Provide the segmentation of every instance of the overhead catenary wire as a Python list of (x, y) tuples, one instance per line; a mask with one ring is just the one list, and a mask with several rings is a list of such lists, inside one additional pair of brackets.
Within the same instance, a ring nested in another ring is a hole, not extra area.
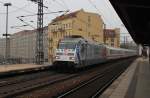
[(64, 0), (60, 0), (64, 5), (66, 8), (66, 9), (70, 10), (68, 6)]
[(35, 27), (30, 24), (26, 22), (22, 19), (19, 17), (15, 17), (18, 19), (26, 25), (30, 26), (31, 28), (36, 29)]
[(18, 29), (22, 31), (26, 29), (21, 29), (21, 27), (27, 27), (29, 25), (21, 25), (19, 26), (12, 26), (9, 28), (14, 29)]
[(28, 26), (29, 25), (23, 25), (19, 26), (11, 26), (11, 28), (15, 28)]
[(64, 9), (66, 9), (63, 4), (62, 4), (56, 0), (52, 0), (55, 2)]
[[(33, 15), (34, 12), (29, 11), (24, 8), (26, 8), (32, 4), (27, 3), (29, 4), (27, 4), (22, 7), (18, 7), (14, 5), (10, 6), (12, 7), (16, 9), (17, 10), (10, 11), (9, 14), (18, 12), (19, 11), (23, 11), (28, 13), (32, 13)], [(4, 2), (0, 1), (1, 4), (6, 4)], [(1, 14), (7, 14), (5, 13), (0, 13)]]
[[(123, 23), (122, 21), (116, 12), (115, 9), (114, 9), (109, 1), (110, 0), (103, 0), (106, 5), (107, 3), (107, 6), (106, 6), (109, 10), (110, 15), (114, 14), (113, 13), (117, 14), (116, 15), (113, 21), (115, 21), (116, 25), (117, 24), (117, 20), (116, 20), (117, 18), (119, 22), (120, 20), (121, 24), (117, 27), (121, 27), (119, 28), (123, 27), (126, 32), (128, 32), (128, 33), (125, 34), (129, 34), (131, 36), (126, 28)], [(119, 33), (122, 34), (124, 33)], [(111, 6), (110, 7), (110, 5), (111, 5)], [(111, 13), (112, 13), (112, 14), (111, 14)]]
[[(108, 10), (111, 16), (114, 12), (116, 15), (115, 17), (117, 17), (113, 20), (117, 23), (116, 19), (117, 19), (122, 22), (120, 23), (124, 25), (120, 18), (110, 3), (109, 0), (103, 0), (106, 5), (107, 9), (110, 9)], [(111, 13), (112, 13), (112, 14), (111, 15)], [(121, 26), (121, 25), (120, 24), (120, 26)]]
[[(45, 14), (50, 14), (57, 13), (68, 12), (68, 10), (64, 11), (60, 11), (52, 12), (42, 13)], [(39, 14), (33, 14), (31, 15), (19, 16), (17, 17), (24, 17), (35, 16)]]
[(106, 18), (105, 17), (103, 14), (95, 4), (90, 0), (87, 1), (95, 8), (105, 21), (108, 21), (106, 22), (110, 24), (108, 25), (112, 25), (113, 24), (109, 22), (111, 21), (106, 20), (108, 19)]
[[(46, 10), (46, 13), (53, 12), (49, 7), (47, 9), (43, 9)], [(52, 15), (58, 16), (58, 13), (53, 13)], [(51, 5), (51, 3), (50, 3), (45, 0), (46, 2), (46, 4)]]
[[(64, 11), (60, 11), (52, 12), (42, 13), (45, 14), (52, 14), (59, 13), (68, 12), (68, 10)], [(18, 16), (18, 18), (24, 18), (28, 17), (37, 16), (39, 14), (34, 14), (30, 15)], [(32, 25), (31, 27), (33, 28)], [(22, 20), (21, 19), (21, 21), (22, 21)], [(30, 22), (31, 22), (31, 21), (30, 20)], [(32, 23), (33, 23), (33, 22), (32, 21)]]

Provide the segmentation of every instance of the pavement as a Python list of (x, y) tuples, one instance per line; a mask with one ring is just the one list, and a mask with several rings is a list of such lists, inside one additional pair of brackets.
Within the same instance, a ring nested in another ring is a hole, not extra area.
[(0, 73), (5, 73), (13, 71), (21, 71), (31, 69), (35, 69), (42, 68), (50, 66), (51, 65), (46, 64), (42, 65), (30, 64), (13, 64), (9, 65), (0, 65)]
[(120, 77), (113, 82), (108, 88), (108, 89), (105, 90), (101, 96), (98, 97), (101, 98), (150, 98), (150, 65), (148, 59), (141, 58), (137, 58), (127, 69), (124, 73), (122, 73)]

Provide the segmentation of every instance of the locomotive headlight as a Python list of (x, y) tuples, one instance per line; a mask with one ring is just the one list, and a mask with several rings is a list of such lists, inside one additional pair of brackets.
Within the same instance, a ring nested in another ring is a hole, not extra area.
[(75, 57), (69, 57), (70, 60), (75, 60)]
[(60, 57), (59, 56), (55, 56), (55, 59), (60, 59)]

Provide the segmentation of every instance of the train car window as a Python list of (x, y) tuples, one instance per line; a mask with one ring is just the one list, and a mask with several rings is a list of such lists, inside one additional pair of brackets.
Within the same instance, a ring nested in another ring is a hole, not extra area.
[(99, 47), (97, 45), (95, 48), (95, 55), (99, 55)]
[(83, 43), (81, 46), (81, 52), (84, 52), (85, 47)]
[(63, 49), (75, 49), (76, 45), (75, 43), (71, 43), (67, 42), (69, 43), (60, 43), (58, 47), (58, 48)]
[[(117, 54), (115, 50), (110, 50), (110, 54)], [(119, 52), (118, 50), (117, 52)]]

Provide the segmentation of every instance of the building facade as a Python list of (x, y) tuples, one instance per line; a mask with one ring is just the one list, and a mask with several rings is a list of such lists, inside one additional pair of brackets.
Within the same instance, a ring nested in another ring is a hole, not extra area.
[(114, 28), (116, 29), (104, 29), (104, 43), (109, 46), (119, 48), (120, 46), (120, 29), (118, 28)]
[[(15, 33), (10, 36), (10, 57), (9, 57), (12, 62), (13, 60), (13, 63), (33, 63), (35, 62), (36, 50), (36, 37), (37, 31), (35, 30), (25, 30), (23, 31), (22, 31)], [(44, 61), (47, 62), (48, 60), (48, 28), (46, 27), (44, 27), (44, 35), (43, 40), (44, 38), (43, 42), (44, 48)], [(5, 57), (5, 39), (0, 39), (0, 55), (1, 57)]]
[(53, 61), (53, 55), (54, 51), (56, 48), (60, 39), (64, 37), (64, 36), (79, 35), (87, 39), (91, 39), (97, 42), (102, 43), (103, 43), (103, 21), (100, 15), (99, 15), (95, 13), (86, 12), (82, 9), (75, 12), (59, 16), (52, 20), (52, 21), (48, 26), (49, 45), (49, 57), (50, 62)]
[(4, 38), (0, 38), (0, 63), (2, 63), (4, 58), (5, 58), (5, 51), (6, 43), (6, 39)]
[[(10, 44), (11, 49), (10, 53), (12, 54), (10, 54), (11, 58), (15, 58), (16, 59), (21, 60), (21, 62), (26, 63), (33, 63), (35, 62), (36, 50), (36, 37), (37, 31), (35, 30), (26, 30), (24, 31), (23, 31), (16, 33), (12, 35), (10, 40), (12, 40)], [(48, 55), (47, 56), (48, 52), (48, 34), (47, 27), (45, 27), (44, 30), (43, 44), (44, 46), (44, 61), (47, 62), (48, 60), (47, 61)]]

